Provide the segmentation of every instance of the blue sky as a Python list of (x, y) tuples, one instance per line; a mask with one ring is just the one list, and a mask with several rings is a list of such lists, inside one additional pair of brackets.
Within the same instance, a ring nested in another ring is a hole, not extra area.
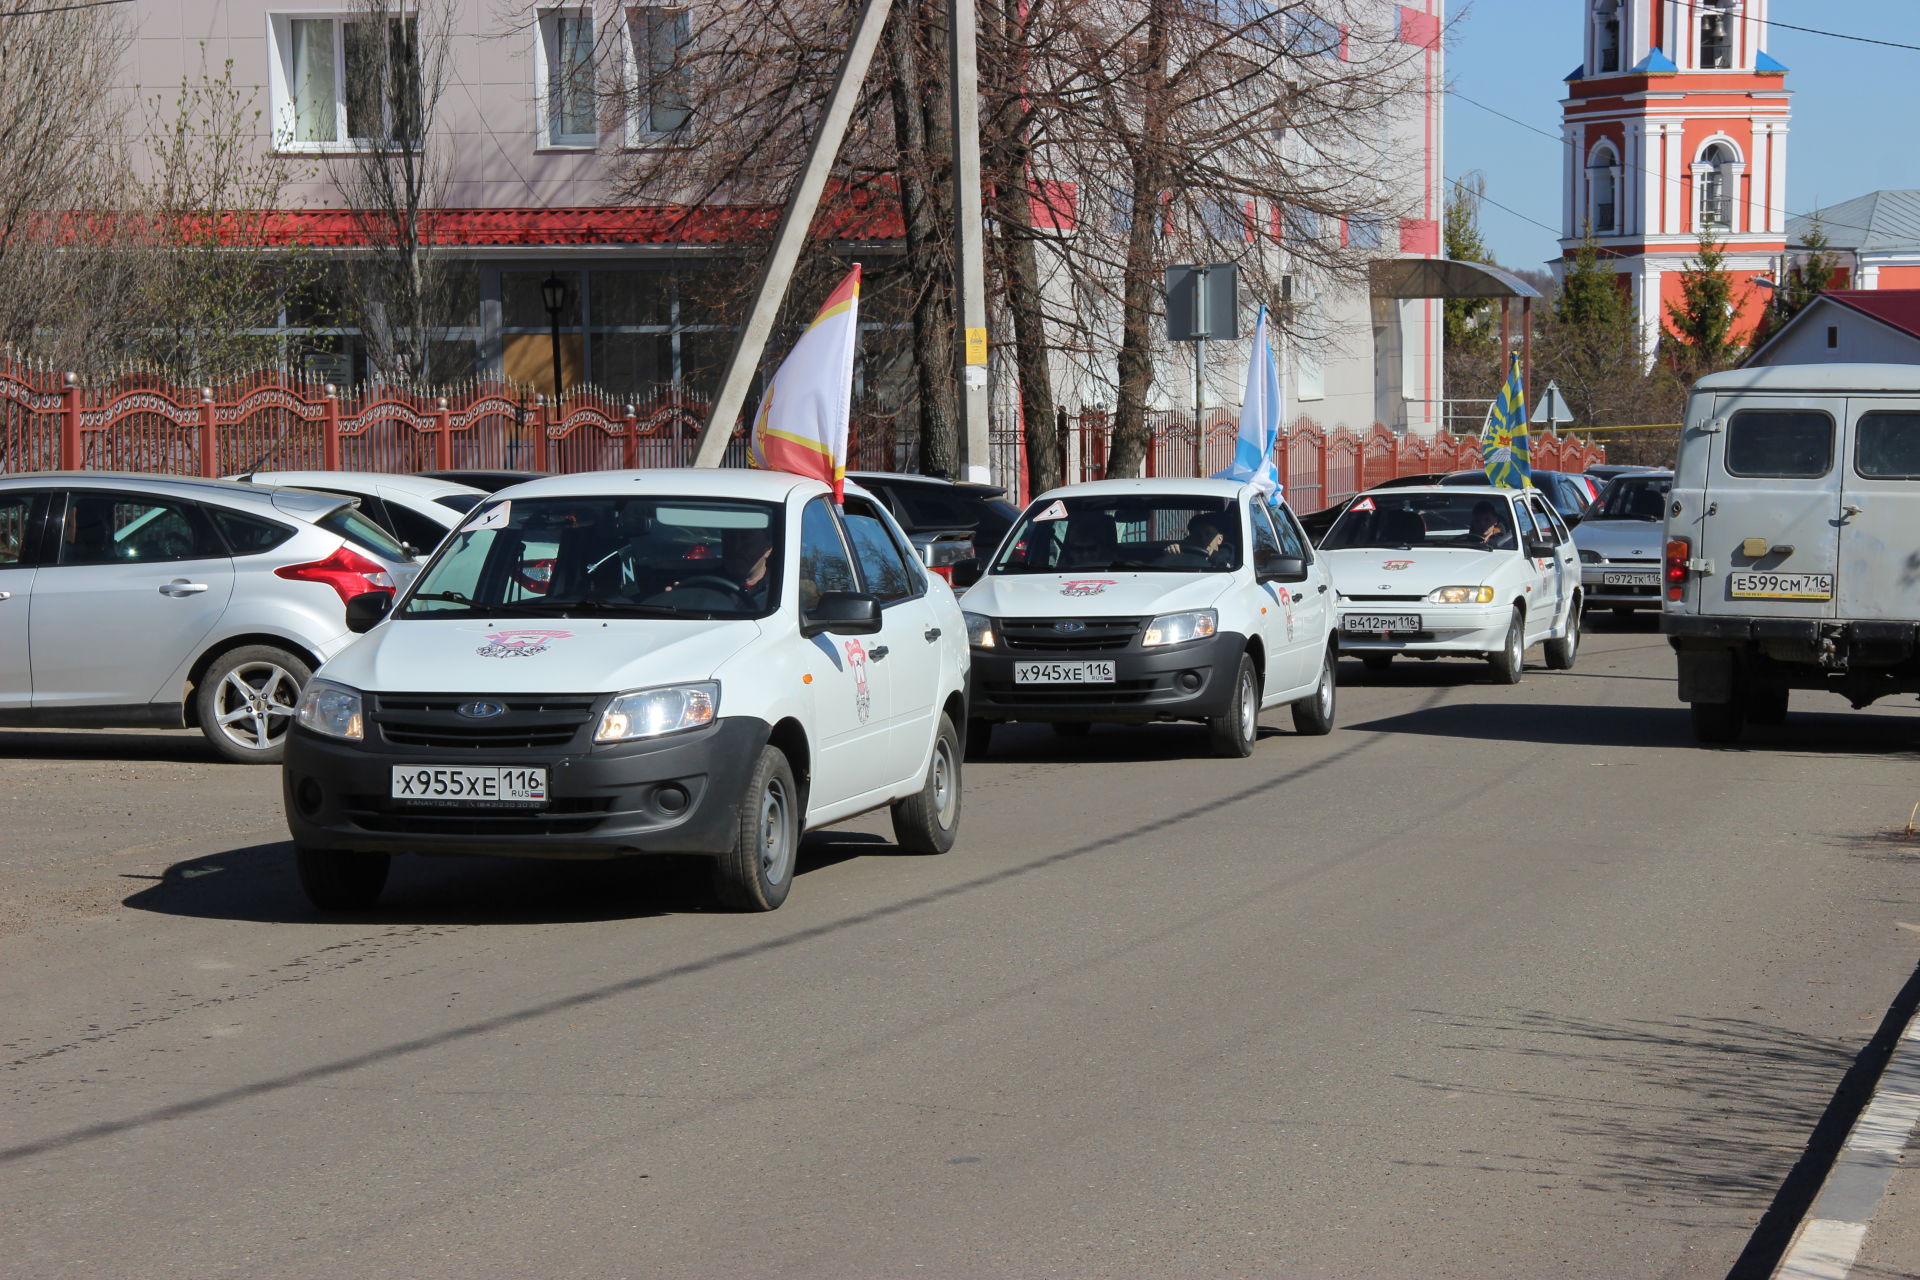
[[(1446, 109), (1446, 173), (1454, 179), (1476, 169), (1486, 176), (1488, 201), (1511, 207), (1513, 214), (1489, 204), (1482, 208), (1481, 229), (1501, 264), (1533, 269), (1556, 256), (1561, 204), (1561, 145), (1557, 139), (1564, 76), (1581, 61), (1583, 0), (1473, 0), (1447, 6), (1454, 20), (1448, 51), (1449, 98)], [(1788, 207), (1794, 214), (1884, 188), (1920, 188), (1920, 143), (1914, 132), (1915, 86), (1920, 83), (1920, 51), (1885, 48), (1775, 27), (1769, 34), (1769, 52), (1788, 66), (1787, 87), (1794, 91), (1788, 159)], [(1772, 21), (1920, 45), (1920, 0), (1772, 0)], [(1461, 94), (1553, 135), (1544, 136), (1471, 105)]]

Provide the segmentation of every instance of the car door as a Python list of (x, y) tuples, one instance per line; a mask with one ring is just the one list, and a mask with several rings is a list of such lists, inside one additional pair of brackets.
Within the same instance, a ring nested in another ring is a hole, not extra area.
[(1294, 512), (1285, 503), (1269, 509), (1281, 536), (1283, 550), (1296, 545), (1299, 551), (1287, 553), (1303, 555), (1308, 565), (1308, 578), (1295, 587), (1295, 610), (1303, 661), (1308, 681), (1317, 680), (1320, 668), (1321, 654), (1333, 623), (1333, 592), (1330, 571), (1320, 558)]
[(1920, 619), (1920, 409), (1911, 401), (1855, 399), (1848, 402), (1850, 462), (1843, 470), (1836, 593), (1837, 617), (1848, 619)]
[(1565, 615), (1579, 581), (1577, 559), (1572, 549), (1570, 536), (1550, 502), (1540, 497), (1529, 498), (1534, 507), (1533, 515), (1540, 532), (1551, 543), (1552, 551), (1546, 562), (1542, 590), (1551, 594), (1552, 610), (1544, 616), (1543, 625), (1554, 626)]
[[(892, 677), (891, 652), (878, 662), (871, 658), (870, 646), (892, 647), (878, 635), (854, 636), (827, 633), (803, 639), (815, 654), (807, 666), (813, 703), (812, 735), (818, 747), (808, 809), (815, 812), (879, 788), (893, 780), (889, 751)], [(806, 502), (789, 562), (802, 618), (824, 592), (858, 590), (860, 585), (839, 519), (824, 496)]]
[(880, 599), (883, 623), (881, 632), (867, 639), (868, 662), (886, 664), (889, 679), (890, 715), (889, 749), (896, 767), (893, 779), (918, 775), (920, 763), (933, 741), (940, 696), (941, 628), (936, 625), (928, 598), (928, 578), (878, 509), (864, 499), (849, 495), (843, 508), (845, 524), (864, 590)]
[(1689, 510), (1670, 526), (1670, 534), (1694, 538), (1693, 557), (1711, 566), (1689, 586), (1700, 614), (1807, 619), (1832, 618), (1842, 520), (1836, 421), (1832, 401), (1816, 397), (1716, 396), (1714, 419), (1700, 428), (1710, 436), (1705, 491), (1697, 505), (1676, 494)]
[(1513, 555), (1520, 571), (1526, 612), (1526, 642), (1531, 645), (1550, 626), (1553, 612), (1551, 560), (1532, 556), (1528, 550), (1529, 542), (1543, 537), (1530, 502), (1517, 493), (1512, 502), (1516, 523), (1515, 550), (1504, 554)]
[[(1318, 645), (1302, 617), (1312, 588), (1310, 583), (1258, 582), (1254, 589), (1263, 597), (1256, 615), (1268, 658), (1263, 698), (1294, 689), (1312, 679), (1319, 669), (1315, 660), (1310, 674), (1308, 658), (1318, 659)], [(1279, 522), (1264, 501), (1249, 504), (1254, 554), (1250, 559), (1255, 573), (1263, 557), (1272, 553), (1305, 559), (1301, 539), (1283, 519)]]
[(43, 491), (19, 490), (0, 493), (0, 710), (25, 709), (31, 702), (30, 629), (31, 594), (37, 571), (40, 520), (48, 496)]
[(197, 504), (163, 495), (75, 488), (66, 494), (50, 550), (34, 581), (29, 626), (34, 708), (144, 704), (160, 698), (164, 682), (198, 647), (222, 617), (234, 584), (233, 564), (205, 512)]

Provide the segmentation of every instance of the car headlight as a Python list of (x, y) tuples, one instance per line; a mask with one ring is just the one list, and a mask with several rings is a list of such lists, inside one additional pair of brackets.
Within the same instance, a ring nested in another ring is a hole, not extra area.
[(1427, 602), (1441, 604), (1490, 604), (1496, 596), (1492, 586), (1482, 585), (1480, 586), (1446, 586), (1434, 589), (1425, 598)]
[(700, 682), (633, 691), (617, 695), (606, 708), (594, 736), (594, 742), (605, 743), (644, 739), (702, 727), (716, 718), (720, 692), (718, 682)]
[(991, 649), (998, 646), (994, 630), (993, 619), (985, 615), (965, 611), (963, 615), (967, 629), (969, 646), (977, 648)]
[(1213, 636), (1217, 630), (1217, 611), (1209, 609), (1164, 615), (1154, 618), (1147, 628), (1142, 643), (1144, 647), (1159, 647), (1184, 643)]
[(302, 693), (296, 712), (296, 720), (301, 726), (323, 735), (346, 740), (362, 740), (364, 736), (363, 701), (360, 691), (329, 681), (316, 679), (309, 681)]
[(1596, 565), (1605, 563), (1605, 557), (1599, 552), (1587, 549), (1580, 549), (1578, 553), (1580, 561), (1584, 564)]

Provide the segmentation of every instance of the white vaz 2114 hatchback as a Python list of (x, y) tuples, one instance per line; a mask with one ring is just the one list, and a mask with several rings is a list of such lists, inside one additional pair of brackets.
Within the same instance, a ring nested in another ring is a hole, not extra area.
[(380, 598), (355, 600), (348, 621), (366, 635), (318, 671), (301, 702), (284, 769), (284, 800), (303, 889), (321, 909), (363, 908), (378, 898), (395, 852), (594, 859), (661, 852), (710, 855), (717, 897), (736, 909), (772, 910), (788, 896), (802, 832), (889, 805), (897, 841), (914, 852), (946, 852), (959, 828), (967, 669), (966, 628), (950, 588), (928, 575), (890, 515), (850, 485), (841, 510), (822, 483), (779, 472), (675, 470), (613, 472), (550, 478), (515, 487), (476, 508), (390, 612)]
[(955, 572), (956, 583), (973, 581), (963, 598), (973, 658), (973, 720), (968, 749), (978, 753), (998, 721), (1050, 721), (1062, 733), (1082, 732), (1094, 722), (1201, 721), (1209, 727), (1215, 754), (1244, 757), (1252, 753), (1261, 710), (1291, 704), (1296, 729), (1307, 734), (1327, 734), (1334, 719), (1335, 657), (1330, 640), (1330, 582), (1288, 508), (1270, 505), (1248, 484), (1218, 480), (1144, 479), (1103, 481), (1057, 488), (1034, 499), (984, 571)]
[(1484, 487), (1424, 487), (1369, 492), (1351, 504), (1320, 543), (1337, 589), (1339, 648), (1373, 670), (1385, 670), (1395, 656), (1485, 658), (1499, 684), (1518, 682), (1526, 649), (1542, 643), (1549, 669), (1571, 669), (1577, 654), (1582, 603), (1580, 566), (1571, 535), (1557, 513), (1537, 492)]

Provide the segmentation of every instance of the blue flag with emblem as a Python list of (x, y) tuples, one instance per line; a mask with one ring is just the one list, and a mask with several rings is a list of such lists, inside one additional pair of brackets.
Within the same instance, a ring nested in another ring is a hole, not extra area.
[(1525, 390), (1522, 381), (1520, 357), (1516, 354), (1511, 357), (1508, 377), (1489, 411), (1480, 439), (1484, 470), (1491, 484), (1498, 487), (1518, 489), (1531, 487), (1530, 447)]
[(1231, 464), (1213, 478), (1250, 482), (1273, 503), (1280, 502), (1283, 487), (1274, 456), (1283, 416), (1283, 396), (1269, 336), (1267, 310), (1263, 304), (1257, 318), (1234, 454)]

